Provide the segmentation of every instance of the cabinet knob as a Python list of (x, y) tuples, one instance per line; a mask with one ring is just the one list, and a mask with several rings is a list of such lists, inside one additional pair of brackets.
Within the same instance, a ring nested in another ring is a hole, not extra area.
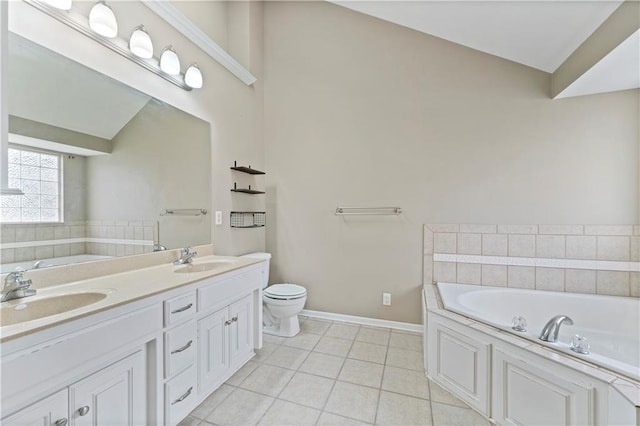
[(238, 320), (238, 316), (236, 316), (232, 318), (232, 322), (237, 322)]
[(58, 419), (54, 424), (54, 426), (67, 426), (68, 422), (67, 418), (61, 418), (63, 419)]
[(78, 412), (80, 416), (84, 416), (88, 413), (90, 409), (89, 406), (84, 406), (80, 408), (79, 407)]

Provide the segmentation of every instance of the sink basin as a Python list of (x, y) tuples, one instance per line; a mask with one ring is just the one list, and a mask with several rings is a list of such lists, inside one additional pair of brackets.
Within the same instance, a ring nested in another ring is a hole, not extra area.
[(107, 293), (87, 292), (85, 293), (76, 293), (47, 297), (38, 298), (35, 295), (32, 299), (28, 297), (5, 302), (0, 305), (0, 326), (5, 326), (33, 320), (65, 312), (95, 303), (107, 297)]
[(186, 265), (178, 268), (173, 272), (180, 273), (192, 273), (210, 271), (227, 267), (237, 262), (233, 260), (217, 260), (201, 263), (192, 264)]

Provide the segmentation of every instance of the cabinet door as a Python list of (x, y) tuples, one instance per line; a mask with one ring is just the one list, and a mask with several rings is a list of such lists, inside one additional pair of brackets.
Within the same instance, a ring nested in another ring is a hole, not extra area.
[(229, 310), (231, 318), (230, 331), (229, 340), (230, 338), (230, 358), (232, 367), (245, 362), (253, 350), (253, 299), (252, 295), (248, 295), (230, 306)]
[(5, 425), (28, 426), (64, 426), (67, 424), (68, 402), (68, 392), (66, 388), (38, 402), (33, 404), (13, 415), (3, 419), (0, 423)]
[(226, 307), (205, 317), (198, 321), (198, 383), (200, 392), (206, 392), (215, 385), (217, 381), (225, 375), (230, 367), (228, 340), (229, 332), (229, 320), (228, 309)]
[(70, 424), (74, 426), (141, 425), (146, 424), (146, 400), (145, 365), (143, 352), (139, 351), (107, 367), (69, 387), (70, 409)]

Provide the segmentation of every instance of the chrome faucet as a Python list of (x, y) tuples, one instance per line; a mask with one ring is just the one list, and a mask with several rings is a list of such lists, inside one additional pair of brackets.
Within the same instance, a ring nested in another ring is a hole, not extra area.
[(560, 327), (564, 322), (568, 325), (573, 325), (573, 320), (565, 315), (557, 315), (550, 319), (544, 327), (541, 332), (539, 336), (539, 340), (550, 342), (557, 342)]
[(37, 290), (29, 289), (32, 283), (32, 279), (24, 279), (24, 270), (19, 270), (9, 273), (5, 278), (1, 292), (0, 290), (0, 302), (3, 302), (35, 295)]
[(181, 257), (175, 261), (174, 260), (174, 265), (178, 265), (191, 264), (193, 260), (194, 257), (197, 256), (197, 252), (193, 251), (191, 251), (191, 247), (186, 247), (182, 249), (181, 250)]

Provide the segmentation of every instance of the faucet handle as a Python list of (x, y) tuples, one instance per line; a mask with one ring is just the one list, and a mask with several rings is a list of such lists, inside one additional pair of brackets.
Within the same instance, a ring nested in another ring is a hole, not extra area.
[(189, 246), (188, 246), (181, 249), (181, 252), (186, 255), (190, 254), (191, 250), (191, 247)]
[(570, 349), (575, 352), (581, 354), (585, 354), (585, 355), (590, 353), (590, 344), (587, 338), (576, 334), (571, 337)]
[(513, 317), (512, 322), (512, 329), (519, 332), (526, 332), (527, 330), (527, 322), (525, 318), (517, 315)]
[(21, 267), (17, 267), (14, 271), (10, 272), (5, 278), (4, 283), (6, 285), (17, 284), (23, 281), (24, 281), (24, 277), (25, 269)]

